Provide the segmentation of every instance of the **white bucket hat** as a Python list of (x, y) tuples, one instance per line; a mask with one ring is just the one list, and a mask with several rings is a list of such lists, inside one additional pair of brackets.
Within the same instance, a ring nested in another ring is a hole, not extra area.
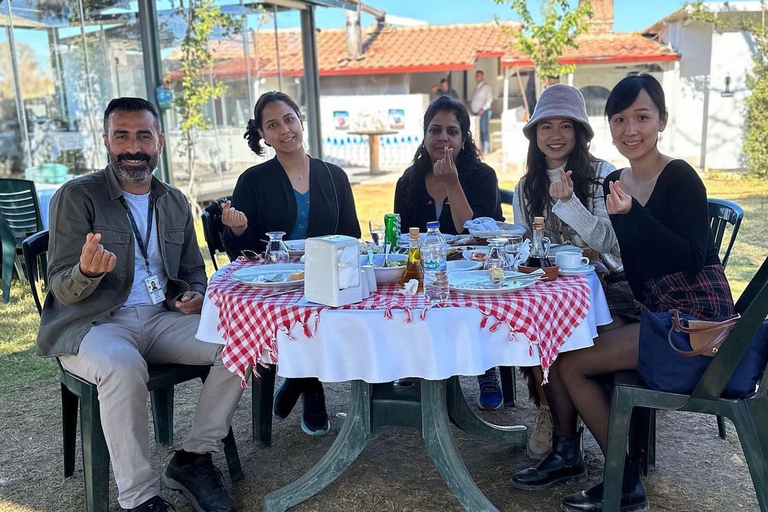
[(567, 118), (579, 123), (586, 129), (588, 142), (594, 137), (594, 133), (589, 123), (584, 99), (582, 93), (576, 88), (566, 84), (554, 84), (544, 90), (535, 107), (534, 113), (523, 129), (524, 135), (531, 141), (535, 136), (535, 125), (542, 120), (554, 118)]

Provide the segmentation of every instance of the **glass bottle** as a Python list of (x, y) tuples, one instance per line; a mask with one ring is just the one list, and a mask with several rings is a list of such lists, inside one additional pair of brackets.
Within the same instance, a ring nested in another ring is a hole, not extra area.
[(418, 287), (418, 291), (423, 291), (423, 267), (420, 250), (419, 241), (419, 227), (411, 227), (409, 230), (409, 241), (408, 258), (406, 268), (400, 281), (400, 286), (402, 286), (412, 279), (417, 279), (419, 283)]
[(547, 256), (550, 244), (550, 240), (544, 236), (544, 217), (535, 217), (532, 230), (533, 236), (531, 251), (525, 265), (529, 267), (544, 268), (553, 266), (550, 260)]
[(265, 258), (267, 263), (288, 263), (290, 260), (289, 252), (283, 240), (283, 236), (287, 233), (280, 231), (266, 233), (269, 239), (266, 249)]

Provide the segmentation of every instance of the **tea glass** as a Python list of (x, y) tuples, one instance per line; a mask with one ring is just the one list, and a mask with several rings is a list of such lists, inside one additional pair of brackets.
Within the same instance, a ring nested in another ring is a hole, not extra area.
[(267, 232), (266, 234), (269, 238), (266, 250), (265, 257), (267, 263), (288, 263), (290, 260), (290, 256), (287, 248), (283, 240), (283, 236), (287, 233), (280, 231), (276, 231), (274, 232)]

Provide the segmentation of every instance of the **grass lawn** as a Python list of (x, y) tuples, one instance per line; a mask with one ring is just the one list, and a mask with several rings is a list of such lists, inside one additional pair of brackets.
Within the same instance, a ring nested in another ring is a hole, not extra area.
[[(26, 286), (13, 281), (10, 304), (0, 304), (0, 399), (33, 384), (40, 379), (56, 376), (56, 363), (49, 359), (38, 358), (34, 354), (34, 344), (39, 320), (30, 294)], [(726, 272), (735, 296), (739, 295), (768, 253), (768, 219), (766, 215), (766, 205), (768, 201), (768, 183), (749, 180), (732, 180), (716, 179), (706, 181), (709, 196), (734, 200), (745, 209), (745, 218), (730, 258)], [(367, 237), (369, 219), (381, 219), (384, 214), (392, 210), (394, 189), (394, 185), (359, 185), (353, 188), (362, 231)], [(198, 224), (198, 237), (202, 244), (201, 250), (207, 263), (209, 275), (214, 271), (204, 245), (201, 229)], [(512, 218), (511, 207), (504, 206), (504, 213), (508, 220)], [(510, 189), (514, 187), (514, 183), (504, 182), (501, 187)]]

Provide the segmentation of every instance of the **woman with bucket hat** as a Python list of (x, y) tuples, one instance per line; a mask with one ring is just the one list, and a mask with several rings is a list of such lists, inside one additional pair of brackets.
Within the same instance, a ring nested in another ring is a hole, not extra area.
[[(584, 99), (579, 90), (569, 85), (557, 84), (544, 90), (529, 121), (522, 129), (529, 142), (526, 174), (518, 183), (514, 197), (514, 221), (530, 230), (534, 217), (544, 217), (546, 229), (553, 244), (569, 243), (580, 248), (590, 260), (596, 261), (614, 321), (611, 328), (639, 318), (639, 309), (624, 275), (617, 240), (606, 209), (602, 183), (605, 177), (616, 169), (612, 165), (589, 154), (589, 143), (594, 135), (587, 116)], [(536, 465), (514, 475), (511, 482), (514, 487), (529, 490), (543, 489), (562, 483), (586, 482), (587, 474), (582, 455), (576, 410), (564, 387), (556, 364), (550, 369), (547, 385), (542, 386), (541, 368), (523, 368), (523, 374), (528, 378), (530, 395), (539, 409), (527, 450), (531, 458), (544, 458)]]

